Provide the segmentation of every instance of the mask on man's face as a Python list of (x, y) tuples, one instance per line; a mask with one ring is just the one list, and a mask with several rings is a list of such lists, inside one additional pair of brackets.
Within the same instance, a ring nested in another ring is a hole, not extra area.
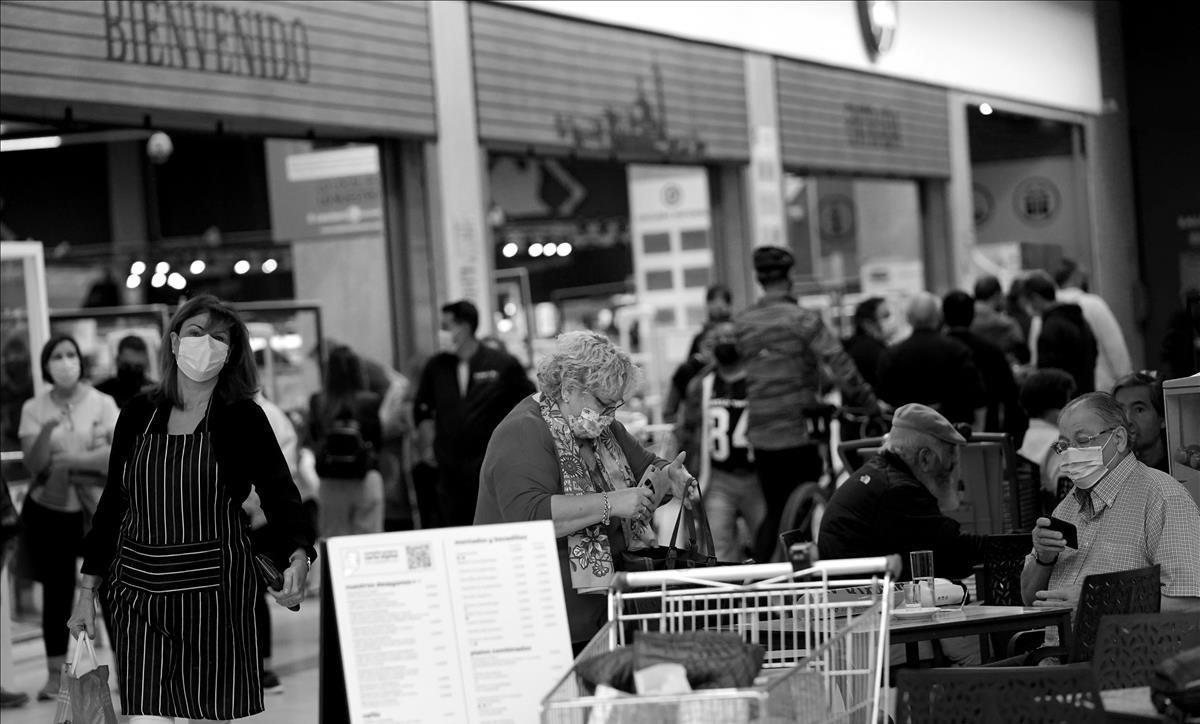
[(145, 366), (137, 362), (119, 362), (117, 368), (117, 376), (119, 380), (125, 383), (132, 384), (140, 383), (144, 378), (145, 372)]
[(449, 330), (439, 330), (438, 335), (438, 346), (440, 351), (449, 353), (453, 353), (457, 351), (457, 345), (455, 341), (453, 332)]
[(713, 356), (719, 364), (726, 366), (731, 366), (736, 364), (741, 359), (736, 344), (726, 342), (715, 345), (713, 352)]
[(1108, 472), (1108, 468), (1103, 458), (1104, 449), (1113, 437), (1114, 430), (1109, 432), (1108, 438), (1102, 445), (1079, 448), (1071, 447), (1066, 449), (1061, 455), (1061, 469), (1064, 475), (1071, 479), (1076, 488), (1086, 490), (1091, 488)]

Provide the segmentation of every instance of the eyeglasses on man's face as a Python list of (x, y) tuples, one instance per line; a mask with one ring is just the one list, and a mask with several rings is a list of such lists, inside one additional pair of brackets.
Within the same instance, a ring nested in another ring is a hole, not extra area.
[(1061, 454), (1071, 447), (1078, 448), (1086, 447), (1095, 440), (1104, 434), (1112, 432), (1117, 427), (1111, 427), (1089, 436), (1077, 436), (1074, 442), (1069, 441), (1064, 439), (1060, 439), (1053, 444), (1052, 448), (1057, 454)]

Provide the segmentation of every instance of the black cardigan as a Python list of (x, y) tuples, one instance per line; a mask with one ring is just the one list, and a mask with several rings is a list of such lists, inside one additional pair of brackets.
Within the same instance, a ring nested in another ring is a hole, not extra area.
[[(270, 524), (270, 549), (291, 552), (301, 547), (315, 560), (315, 531), (301, 504), (300, 496), (265, 414), (252, 398), (223, 404), (214, 398), (208, 426), (213, 434), (214, 453), (221, 472), (220, 481), (232, 503), (240, 506), (254, 485), (261, 501), (261, 506)], [(118, 545), (120, 525), (128, 503), (122, 483), (125, 464), (132, 453), (136, 439), (145, 429), (157, 406), (159, 413), (153, 430), (165, 432), (171, 406), (169, 402), (159, 403), (144, 393), (131, 400), (121, 412), (114, 433), (109, 462), (108, 481), (97, 508), (91, 530), (85, 541), (83, 573), (106, 577)]]

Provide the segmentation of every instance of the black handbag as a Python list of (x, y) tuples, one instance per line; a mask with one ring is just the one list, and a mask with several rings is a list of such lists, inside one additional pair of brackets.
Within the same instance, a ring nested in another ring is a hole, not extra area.
[[(715, 554), (715, 546), (710, 526), (705, 512), (702, 494), (690, 509), (681, 503), (673, 529), (670, 545), (636, 550), (626, 550), (621, 554), (622, 570), (628, 572), (710, 567), (720, 565)], [(681, 522), (692, 545), (691, 549), (680, 548), (677, 544)]]

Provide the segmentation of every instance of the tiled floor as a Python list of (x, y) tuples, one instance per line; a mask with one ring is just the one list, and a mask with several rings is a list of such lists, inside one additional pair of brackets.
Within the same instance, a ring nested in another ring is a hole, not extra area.
[[(265, 713), (244, 721), (260, 724), (315, 724), (318, 719), (318, 690), (319, 607), (316, 598), (309, 598), (303, 605), (300, 612), (294, 613), (277, 606), (272, 607), (274, 647), (273, 670), (280, 676), (285, 688), (284, 693), (267, 695)], [(33, 695), (45, 682), (45, 666), (40, 637), (15, 644), (13, 654), (13, 671), (5, 673), (4, 679), (13, 683), (5, 688), (30, 694), (31, 702), (20, 708), (0, 710), (0, 718), (4, 724), (45, 724), (52, 721), (55, 713), (55, 702), (32, 702)], [(111, 665), (111, 649), (105, 648), (96, 651), (102, 663)], [(114, 701), (120, 713), (119, 700), (114, 691)]]

